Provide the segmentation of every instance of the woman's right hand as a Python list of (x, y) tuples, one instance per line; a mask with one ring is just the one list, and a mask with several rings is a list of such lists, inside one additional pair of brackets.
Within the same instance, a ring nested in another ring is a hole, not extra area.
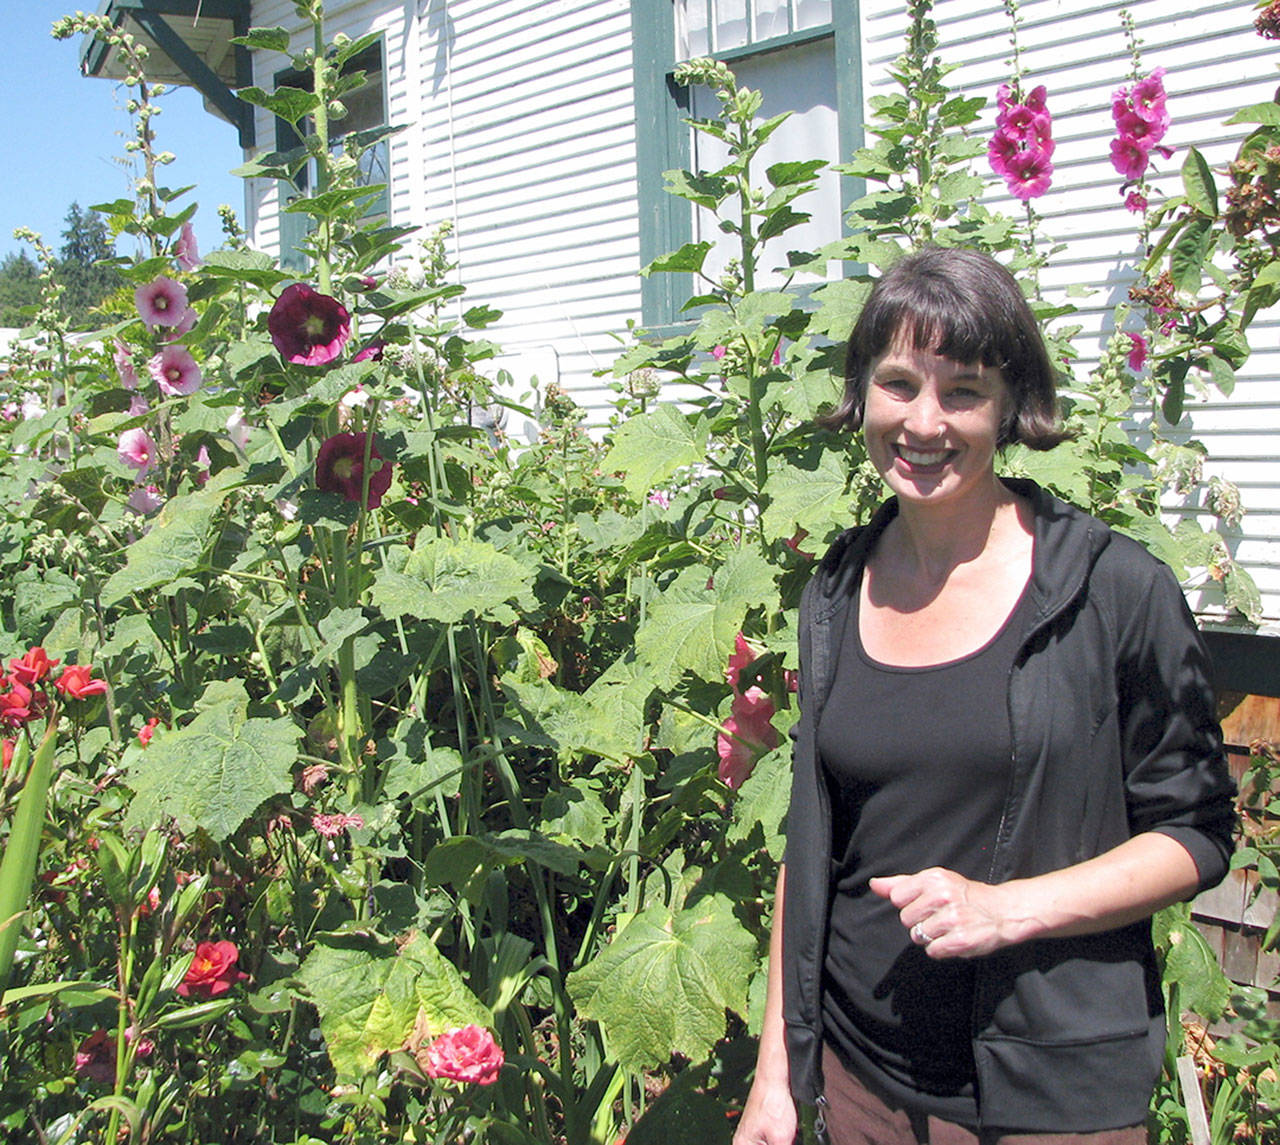
[(798, 1117), (795, 1104), (786, 1082), (770, 1082), (758, 1077), (753, 1085), (733, 1138), (733, 1145), (793, 1145), (798, 1137)]

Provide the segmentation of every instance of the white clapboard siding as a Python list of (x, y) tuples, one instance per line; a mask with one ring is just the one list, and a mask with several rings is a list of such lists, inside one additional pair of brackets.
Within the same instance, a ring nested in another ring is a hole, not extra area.
[[(1253, 5), (1239, 0), (1135, 0), (1021, 0), (1019, 42), (1025, 86), (1046, 85), (1056, 144), (1053, 187), (1035, 205), (1044, 242), (1067, 244), (1041, 276), (1041, 286), (1049, 297), (1083, 285), (1092, 293), (1073, 300), (1079, 311), (1066, 321), (1084, 328), (1075, 343), (1080, 376), (1096, 363), (1103, 341), (1112, 332), (1115, 307), (1126, 299), (1140, 247), (1135, 218), (1124, 209), (1110, 155), (1112, 91), (1130, 82), (1131, 59), (1118, 12), (1127, 6), (1136, 23), (1144, 72), (1164, 66), (1172, 124), (1164, 142), (1177, 150), (1170, 161), (1158, 160), (1157, 188), (1169, 195), (1180, 192), (1180, 166), (1189, 146), (1198, 148), (1216, 170), (1226, 166), (1247, 128), (1222, 123), (1240, 106), (1272, 98), (1280, 51), (1253, 31)], [(1280, 627), (1280, 463), (1275, 446), (1280, 429), (1280, 390), (1274, 382), (1280, 361), (1276, 348), (1280, 317), (1274, 310), (1256, 320), (1249, 335), (1254, 352), (1229, 399), (1214, 392), (1189, 400), (1189, 413), (1173, 440), (1197, 439), (1209, 450), (1205, 474), (1224, 477), (1238, 484), (1247, 513), (1238, 527), (1223, 529), (1234, 559), (1250, 571), (1263, 593), (1267, 627)], [(954, 91), (988, 97), (982, 131), (994, 126), (996, 86), (1010, 78), (1009, 20), (999, 0), (938, 0), (935, 9), (941, 59), (959, 67), (947, 78)], [(892, 89), (886, 67), (902, 51), (904, 28), (902, 0), (862, 0), (865, 93), (868, 98)], [(987, 202), (1018, 215), (1022, 209), (993, 175)], [(1194, 606), (1211, 616), (1221, 612), (1217, 592), (1192, 593)], [(1169, 505), (1171, 520), (1186, 514), (1210, 525), (1202, 505)]]
[(574, 395), (595, 421), (604, 420), (608, 396), (595, 373), (610, 366), (619, 349), (615, 334), (639, 313), (639, 259), (630, 16), (628, 0), (434, 0), (438, 18), (419, 23), (419, 51), (424, 58), (444, 61), (438, 89), (423, 108), (421, 177), (427, 222), (454, 221), (453, 250), (470, 304), (483, 302), (504, 312), (491, 334), (505, 352), (500, 364), (514, 375), (516, 392), (527, 390), (533, 377), (542, 385), (555, 381)]

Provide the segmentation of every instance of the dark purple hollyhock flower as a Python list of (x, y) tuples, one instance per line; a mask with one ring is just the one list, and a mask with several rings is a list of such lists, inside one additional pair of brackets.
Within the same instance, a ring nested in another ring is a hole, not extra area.
[[(351, 501), (360, 502), (364, 477), (364, 461), (367, 432), (355, 433), (339, 433), (329, 438), (321, 445), (316, 462), (316, 484), (319, 489), (338, 494)], [(392, 463), (385, 460), (375, 445), (371, 443), (369, 453), (368, 501), (365, 508), (378, 508), (390, 485), (392, 476)]]
[(268, 316), (268, 327), (272, 341), (281, 356), (292, 363), (310, 366), (325, 365), (340, 354), (350, 335), (350, 314), (337, 299), (317, 292), (305, 283), (295, 283), (284, 290), (274, 304)]

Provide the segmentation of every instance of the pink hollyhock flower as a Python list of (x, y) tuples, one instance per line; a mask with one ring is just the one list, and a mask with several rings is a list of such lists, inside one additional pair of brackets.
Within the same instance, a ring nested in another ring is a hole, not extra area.
[(1003, 178), (1007, 177), (1010, 161), (1022, 150), (1020, 141), (999, 128), (989, 139), (987, 152), (989, 164), (994, 173)]
[(481, 1085), (490, 1085), (497, 1081), (505, 1059), (502, 1051), (488, 1030), (475, 1023), (463, 1027), (451, 1029), (440, 1035), (424, 1048), (420, 1060), (428, 1077)]
[(268, 317), (268, 327), (272, 341), (280, 355), (292, 363), (310, 366), (325, 365), (340, 354), (350, 335), (350, 314), (337, 299), (318, 293), (305, 283), (295, 283), (285, 289), (273, 305)]
[(653, 504), (662, 509), (667, 509), (670, 505), (670, 499), (668, 495), (660, 490), (654, 490), (649, 495), (647, 499), (649, 503)]
[(713, 359), (720, 360), (725, 356), (727, 349), (724, 345), (716, 344), (710, 352)]
[(133, 361), (132, 350), (124, 342), (117, 338), (114, 342), (113, 360), (122, 386), (127, 389), (132, 390), (136, 389), (138, 382), (138, 376)]
[(49, 676), (52, 669), (59, 664), (60, 660), (50, 660), (42, 646), (31, 647), (23, 657), (10, 660), (11, 679), (27, 686), (35, 685)]
[(74, 1072), (80, 1077), (91, 1082), (114, 1085), (116, 1069), (116, 1039), (105, 1029), (98, 1029), (83, 1039), (74, 1056)]
[(140, 473), (144, 473), (154, 465), (157, 459), (157, 446), (144, 429), (138, 427), (122, 432), (119, 438), (117, 452), (122, 461)]
[(191, 222), (183, 223), (178, 239), (174, 243), (171, 253), (180, 269), (189, 272), (194, 270), (201, 264), (196, 237)]
[(171, 342), (176, 341), (194, 328), (198, 320), (198, 316), (194, 308), (188, 307), (173, 326), (169, 334), (165, 340)]
[(1027, 150), (1021, 152), (1010, 161), (1006, 184), (1011, 194), (1023, 202), (1043, 195), (1050, 185), (1053, 171), (1053, 167), (1048, 157), (1041, 153)]
[(149, 371), (162, 393), (168, 396), (185, 396), (194, 393), (202, 384), (202, 373), (191, 353), (184, 347), (177, 345), (168, 345), (150, 360), (148, 365)]
[(96, 695), (105, 694), (108, 690), (107, 681), (91, 677), (92, 665), (67, 665), (54, 683), (56, 689), (67, 699), (84, 700)]
[(1132, 371), (1137, 372), (1141, 371), (1146, 361), (1148, 353), (1148, 344), (1146, 339), (1142, 334), (1128, 333), (1131, 345), (1127, 359), (1129, 367)]
[(233, 942), (224, 940), (217, 942), (201, 942), (197, 944), (195, 956), (182, 981), (176, 988), (176, 992), (183, 997), (213, 998), (225, 993), (237, 982), (249, 976), (236, 968), (238, 949)]
[(332, 839), (352, 828), (361, 828), (365, 825), (363, 818), (358, 814), (334, 813), (318, 813), (312, 815), (312, 826), (322, 836)]
[(1167, 70), (1162, 67), (1157, 67), (1146, 77), (1134, 84), (1130, 96), (1130, 104), (1134, 111), (1143, 118), (1156, 119), (1167, 116), (1166, 108), (1167, 97), (1163, 82)]
[(721, 780), (734, 791), (750, 776), (758, 757), (778, 745), (778, 734), (771, 722), (775, 709), (773, 702), (760, 687), (753, 685), (743, 691), (740, 687), (741, 671), (755, 659), (755, 654), (742, 634), (738, 633), (735, 639), (735, 651), (730, 655), (725, 674), (734, 693), (729, 717), (723, 722), (723, 731), (717, 734), (718, 773)]
[(1131, 139), (1140, 146), (1149, 151), (1152, 146), (1159, 140), (1155, 133), (1157, 126), (1132, 111), (1126, 111), (1120, 115), (1116, 121), (1119, 136)]
[(1142, 213), (1147, 209), (1148, 203), (1147, 197), (1135, 190), (1126, 195), (1125, 206), (1131, 213)]
[(382, 361), (386, 344), (384, 340), (377, 338), (370, 341), (351, 358), (352, 363), (368, 360), (375, 361)]
[(210, 476), (211, 460), (207, 446), (201, 445), (194, 459), (192, 473), (195, 483), (199, 486), (206, 484)]
[[(316, 462), (316, 486), (322, 490), (339, 494), (348, 500), (360, 502), (364, 477), (364, 460), (367, 432), (355, 433), (339, 433), (329, 438), (321, 445)], [(392, 464), (384, 459), (378, 450), (376, 444), (370, 443), (369, 454), (370, 465), (367, 508), (377, 508), (390, 485), (392, 476)]]
[(1038, 84), (1027, 96), (1024, 104), (1036, 114), (1047, 114), (1047, 86)]
[(249, 442), (251, 428), (242, 409), (236, 408), (227, 419), (225, 428), (234, 446), (242, 453), (246, 450)]
[(159, 276), (150, 283), (136, 288), (135, 301), (140, 317), (148, 327), (168, 327), (178, 324), (188, 307), (187, 291), (183, 285), (164, 276)]
[(1131, 182), (1140, 179), (1146, 171), (1149, 164), (1148, 151), (1132, 138), (1122, 135), (1113, 140), (1110, 145), (1111, 159), (1114, 168), (1126, 181)]

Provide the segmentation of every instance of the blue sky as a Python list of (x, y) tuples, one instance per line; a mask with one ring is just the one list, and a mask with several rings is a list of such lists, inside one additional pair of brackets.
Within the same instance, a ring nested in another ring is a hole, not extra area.
[[(84, 207), (130, 194), (130, 177), (121, 163), (125, 140), (132, 137), (132, 123), (124, 108), (126, 90), (109, 80), (83, 77), (78, 70), (82, 41), (55, 41), (48, 32), (55, 19), (79, 9), (95, 11), (96, 0), (0, 0), (5, 32), (11, 46), (4, 64), (4, 115), (0, 127), (0, 151), (9, 166), (0, 179), (0, 257), (26, 247), (11, 234), (21, 224), (39, 232), (55, 253), (61, 245), (65, 214), (73, 201)], [(197, 188), (179, 206), (194, 200), (201, 204), (193, 222), (202, 252), (222, 241), (217, 206), (228, 202), (244, 221), (242, 181), (227, 174), (243, 160), (234, 128), (204, 110), (200, 96), (192, 89), (173, 89), (161, 99), (162, 114), (154, 119), (158, 149), (175, 152), (178, 160), (164, 170), (163, 184), (175, 188), (194, 183)], [(126, 235), (116, 245), (120, 254), (131, 254)]]

